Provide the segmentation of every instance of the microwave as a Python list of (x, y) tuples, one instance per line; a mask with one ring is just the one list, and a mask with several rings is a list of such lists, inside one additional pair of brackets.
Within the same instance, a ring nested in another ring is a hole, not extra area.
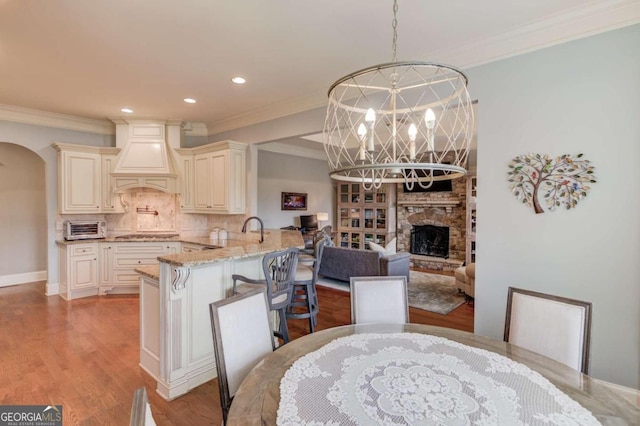
[(94, 239), (101, 239), (106, 237), (106, 221), (64, 221), (64, 239), (67, 240)]

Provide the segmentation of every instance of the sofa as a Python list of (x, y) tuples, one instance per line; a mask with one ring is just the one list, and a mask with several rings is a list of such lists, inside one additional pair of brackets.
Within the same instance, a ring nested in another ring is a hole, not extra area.
[(460, 267), (455, 269), (454, 273), (455, 279), (455, 283), (457, 287), (460, 291), (464, 292), (468, 300), (474, 298), (475, 290), (475, 263), (470, 263), (469, 265)]
[(326, 246), (323, 251), (320, 263), (319, 275), (325, 277), (348, 282), (352, 276), (405, 276), (409, 281), (410, 259), (410, 254), (405, 252), (393, 254), (385, 255), (379, 252), (368, 250)]

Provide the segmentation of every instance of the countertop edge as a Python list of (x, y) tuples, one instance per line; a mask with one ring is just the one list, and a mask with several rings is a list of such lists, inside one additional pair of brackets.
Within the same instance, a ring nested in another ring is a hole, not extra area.
[(114, 237), (103, 239), (71, 240), (56, 240), (56, 244), (60, 247), (79, 244), (150, 243), (165, 243), (170, 242), (195, 244), (203, 246), (218, 246), (215, 249), (185, 253), (168, 254), (160, 256), (156, 260), (169, 264), (174, 267), (193, 267), (203, 265), (259, 256), (291, 247), (304, 248), (304, 240), (300, 231), (273, 229), (266, 229), (263, 244), (256, 241), (259, 236), (256, 232), (246, 233), (231, 233), (232, 239), (218, 241), (203, 237), (183, 237), (136, 239), (118, 239)]

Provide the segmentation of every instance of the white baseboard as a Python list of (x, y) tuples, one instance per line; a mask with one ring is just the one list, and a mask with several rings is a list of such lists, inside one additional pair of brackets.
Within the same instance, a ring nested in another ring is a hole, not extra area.
[(47, 280), (47, 271), (38, 271), (32, 272), (19, 274), (7, 275), (0, 276), (0, 287), (3, 287), (21, 284)]
[(49, 283), (49, 281), (46, 285), (45, 294), (47, 296), (58, 295), (59, 293), (59, 283)]

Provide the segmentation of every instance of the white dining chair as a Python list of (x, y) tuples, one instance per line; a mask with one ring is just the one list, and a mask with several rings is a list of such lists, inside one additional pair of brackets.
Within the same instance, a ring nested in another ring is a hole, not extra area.
[(153, 418), (150, 405), (148, 401), (148, 397), (145, 386), (134, 390), (130, 421), (130, 426), (155, 426), (156, 424)]
[(407, 286), (406, 276), (372, 276), (370, 277), (350, 277), (351, 324), (378, 323), (388, 323), (403, 324), (409, 322), (409, 316)]
[(264, 286), (210, 304), (210, 312), (221, 406), (223, 413), (223, 420), (225, 424), (232, 400), (241, 383), (252, 368), (275, 349), (270, 319), (266, 287)]
[(508, 293), (504, 337), (504, 341), (508, 342), (548, 357), (567, 365), (583, 373), (588, 375), (589, 364), (590, 336), (592, 303), (518, 288), (509, 287)]

